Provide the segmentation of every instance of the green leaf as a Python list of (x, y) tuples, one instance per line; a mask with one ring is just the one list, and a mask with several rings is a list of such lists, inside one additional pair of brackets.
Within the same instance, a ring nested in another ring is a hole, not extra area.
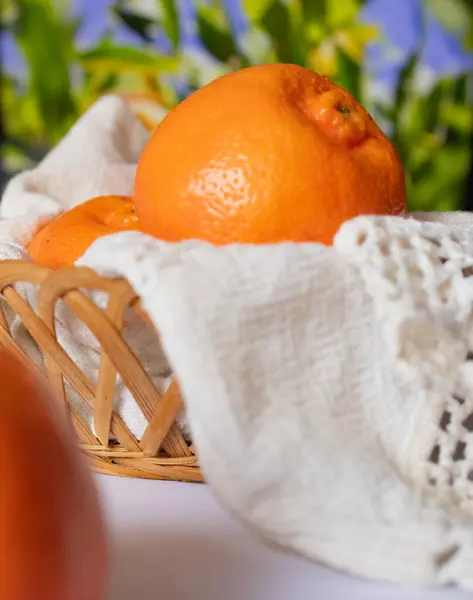
[(27, 145), (23, 140), (12, 138), (6, 138), (5, 143), (6, 147), (14, 150), (16, 155), (21, 155), (28, 160), (30, 164), (34, 164), (40, 162), (45, 155), (48, 149), (44, 148), (43, 147), (43, 151), (39, 150), (31, 145)]
[(376, 39), (379, 35), (377, 28), (370, 25), (360, 24), (355, 24), (339, 30), (334, 33), (332, 37), (340, 48), (354, 61), (358, 63), (361, 63), (363, 59), (365, 49), (368, 43)]
[(330, 39), (331, 35), (326, 25), (325, 21), (312, 20), (314, 21), (307, 21), (305, 25), (305, 35), (307, 40), (310, 45), (315, 46), (328, 41), (332, 41)]
[(411, 135), (409, 135), (410, 140), (409, 145), (409, 154), (407, 163), (404, 166), (415, 175), (420, 174), (421, 178), (427, 166), (427, 176), (432, 164), (432, 157), (438, 151), (442, 144), (441, 136), (431, 133), (421, 133), (418, 139), (411, 139)]
[(391, 107), (386, 106), (378, 102), (374, 102), (373, 107), (373, 113), (379, 113), (380, 117), (381, 117), (386, 120), (391, 122), (393, 121), (395, 117), (395, 113), (393, 108)]
[(11, 178), (25, 170), (33, 168), (37, 161), (36, 159), (31, 157), (27, 152), (5, 140), (2, 146), (2, 165), (0, 187), (0, 194), (2, 194), (8, 182)]
[(441, 84), (437, 84), (431, 91), (427, 98), (423, 98), (420, 104), (420, 112), (414, 117), (419, 124), (419, 126), (423, 131), (434, 132), (438, 124), (439, 117), (439, 113), (444, 97), (443, 89)]
[(452, 98), (454, 102), (463, 104), (467, 104), (473, 109), (471, 105), (471, 97), (469, 89), (471, 77), (465, 74), (457, 78), (452, 82), (454, 87), (453, 94)]
[(279, 0), (273, 0), (272, 4), (262, 18), (261, 24), (264, 29), (269, 35), (272, 41), (277, 59), (281, 62), (306, 65), (307, 55), (301, 51), (300, 40), (297, 35), (293, 35), (291, 16), (288, 7)]
[(398, 152), (403, 163), (405, 162), (406, 154), (407, 150), (403, 142), (402, 135), (402, 130), (405, 120), (408, 104), (412, 99), (414, 77), (419, 61), (419, 55), (416, 51), (410, 58), (401, 70), (395, 97), (394, 114), (392, 141)]
[(466, 33), (465, 40), (465, 47), (467, 51), (473, 51), (473, 20), (472, 18), (472, 22), (469, 27), (469, 31)]
[(31, 94), (19, 89), (19, 85), (12, 76), (2, 73), (1, 76), (1, 85), (0, 89), (1, 93), (3, 114), (9, 117), (4, 119), (2, 124), (7, 137), (17, 137), (21, 139), (30, 139), (30, 143), (34, 143), (41, 130), (41, 118), (38, 112), (36, 98)]
[(0, 4), (0, 29), (8, 28), (11, 23), (15, 22), (16, 18), (17, 18), (18, 6), (16, 6), (17, 3), (13, 0), (3, 0)]
[(348, 91), (359, 101), (361, 101), (361, 69), (358, 63), (352, 60), (344, 51), (337, 47), (338, 68), (338, 72), (335, 78), (336, 83)]
[(178, 49), (180, 41), (180, 34), (178, 10), (177, 9), (176, 0), (159, 0), (160, 4), (162, 25), (172, 44), (175, 50)]
[(453, 103), (444, 103), (440, 109), (440, 122), (445, 125), (454, 129), (463, 134), (467, 135), (473, 133), (473, 107), (466, 105), (457, 105)]
[(50, 138), (56, 141), (66, 132), (77, 116), (75, 104), (71, 90), (68, 61), (72, 56), (72, 41), (71, 36), (73, 29), (70, 22), (65, 21), (61, 22), (47, 0), (22, 0), (18, 5), (18, 16), (16, 37), (28, 63), (30, 90), (36, 101), (39, 113), (44, 124), (44, 131)]
[(339, 64), (339, 58), (336, 46), (332, 40), (328, 39), (312, 48), (308, 55), (308, 64), (309, 68), (318, 73), (333, 79), (337, 76)]
[(446, 147), (439, 149), (433, 156), (427, 171), (413, 177), (412, 184), (409, 194), (409, 204), (417, 210), (456, 210), (462, 207), (464, 185), (470, 164), (470, 153), (468, 144), (460, 146)]
[(175, 72), (179, 66), (179, 62), (177, 58), (161, 54), (154, 49), (129, 47), (116, 45), (109, 41), (103, 41), (93, 49), (79, 53), (79, 60), (85, 69), (97, 71), (119, 71), (126, 69), (146, 74), (153, 74), (157, 75), (160, 71)]
[(120, 8), (116, 6), (112, 6), (112, 13), (130, 29), (141, 37), (143, 40), (148, 42), (152, 40), (150, 33), (152, 27), (156, 26), (156, 23), (151, 18), (126, 10)]
[(423, 0), (424, 5), (428, 11), (432, 13), (439, 22), (447, 29), (462, 36), (467, 34), (471, 29), (473, 18), (473, 12), (471, 8), (470, 0)]
[(39, 162), (46, 154), (56, 140), (50, 132), (45, 132), (44, 122), (38, 111), (38, 105), (36, 97), (27, 91), (22, 91), (11, 76), (1, 74), (1, 81), (2, 109), (7, 118), (3, 122), (4, 130), (4, 151), (6, 144), (14, 147), (22, 154), (29, 157), (32, 164)]
[(326, 0), (326, 19), (331, 28), (335, 30), (341, 27), (344, 27), (352, 25), (356, 22), (361, 4), (359, 0)]
[(238, 51), (234, 40), (224, 14), (220, 7), (215, 8), (213, 6), (199, 5), (197, 9), (197, 25), (201, 41), (207, 49), (214, 57), (223, 62), (227, 62), (233, 57), (238, 56)]
[(276, 0), (272, 2), (268, 9), (262, 18), (262, 25), (271, 38), (273, 43), (278, 60), (282, 62), (291, 62), (290, 41), (290, 27), (288, 15), (286, 7)]
[(118, 73), (114, 72), (100, 72), (96, 74), (94, 73), (90, 75), (96, 75), (96, 78), (94, 82), (93, 92), (95, 97), (97, 97), (107, 93), (116, 88), (118, 84), (120, 78)]
[(408, 160), (407, 156), (412, 153), (412, 142), (422, 137), (427, 133), (435, 134), (438, 130), (439, 108), (444, 99), (443, 91), (441, 85), (436, 85), (429, 94), (423, 96), (407, 91), (406, 95), (402, 97), (400, 103), (394, 107), (392, 121), (395, 126), (395, 143), (402, 139), (403, 149), (406, 153), (406, 160)]
[(318, 23), (326, 21), (327, 11), (327, 2), (331, 0), (301, 0), (302, 8), (303, 15), (307, 25), (309, 21), (315, 21)]
[(259, 23), (264, 14), (266, 13), (273, 1), (274, 0), (243, 0), (243, 8), (247, 16), (251, 22), (255, 23)]
[(301, 0), (285, 0), (290, 26), (290, 35), (292, 55), (292, 61), (297, 64), (306, 67), (308, 66), (308, 60), (309, 46), (307, 41), (306, 28), (306, 24)]
[(274, 57), (272, 51), (272, 45), (268, 34), (259, 27), (255, 27), (248, 28), (248, 30), (240, 37), (240, 45), (248, 65), (268, 64), (274, 61)]

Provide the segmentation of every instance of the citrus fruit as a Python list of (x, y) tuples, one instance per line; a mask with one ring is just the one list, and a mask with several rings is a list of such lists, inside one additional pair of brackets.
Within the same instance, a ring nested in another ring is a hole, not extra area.
[(275, 64), (252, 67), (216, 79), (183, 101), (162, 120), (145, 148), (138, 165), (135, 183), (134, 199), (143, 231), (164, 240), (203, 239), (215, 244), (240, 243), (269, 243), (289, 240), (298, 242), (313, 241), (329, 244), (342, 222), (361, 214), (399, 214), (406, 210), (405, 178), (401, 163), (393, 146), (366, 111), (348, 92), (313, 71), (295, 65)]
[(33, 260), (38, 264), (54, 269), (66, 266), (70, 266), (85, 253), (88, 248), (97, 238), (122, 231), (140, 229), (137, 214), (131, 197), (125, 196), (99, 196), (73, 208), (52, 220), (42, 229), (35, 236), (27, 248)]
[(49, 391), (30, 369), (8, 352), (0, 348), (0, 478), (2, 486), (0, 496), (0, 597), (7, 600), (99, 600), (104, 597), (107, 578), (107, 549), (105, 528), (94, 483), (84, 458), (75, 445), (75, 434), (63, 416), (59, 414)]

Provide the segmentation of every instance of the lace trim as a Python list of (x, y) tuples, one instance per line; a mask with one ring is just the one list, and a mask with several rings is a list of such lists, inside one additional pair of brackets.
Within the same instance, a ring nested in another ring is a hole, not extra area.
[(422, 397), (423, 407), (410, 444), (412, 470), (409, 474), (444, 502), (454, 503), (467, 512), (473, 514), (473, 258), (468, 251), (469, 241), (443, 224), (417, 221), (399, 218), (360, 218), (346, 224), (336, 238), (335, 245), (358, 269), (374, 302), (375, 310), (402, 382), (418, 398)]

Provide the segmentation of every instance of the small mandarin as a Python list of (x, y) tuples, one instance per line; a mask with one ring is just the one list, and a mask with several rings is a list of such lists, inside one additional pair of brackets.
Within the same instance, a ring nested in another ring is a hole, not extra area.
[(75, 261), (81, 257), (92, 243), (99, 237), (123, 231), (140, 229), (137, 215), (131, 196), (99, 196), (73, 208), (52, 220), (44, 228), (40, 230), (29, 244), (27, 249), (35, 263), (54, 269), (73, 265)]
[(346, 91), (313, 71), (294, 65), (274, 64), (248, 68), (219, 78), (191, 95), (166, 116), (157, 128), (142, 154), (136, 174), (134, 199), (143, 231), (164, 240), (203, 239), (215, 244), (240, 243), (269, 243), (285, 241), (330, 243), (342, 222), (361, 214), (402, 214), (406, 209), (406, 192), (403, 168), (393, 146), (361, 105)]

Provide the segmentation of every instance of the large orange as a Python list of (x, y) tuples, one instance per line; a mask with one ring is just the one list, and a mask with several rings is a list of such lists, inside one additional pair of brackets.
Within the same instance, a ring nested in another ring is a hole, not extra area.
[(85, 460), (75, 443), (75, 434), (63, 415), (59, 414), (51, 393), (29, 368), (9, 353), (0, 349), (0, 507), (0, 599), (5, 600), (101, 600), (104, 596), (107, 580), (107, 548), (105, 527), (93, 479)]
[(405, 180), (402, 166), (394, 148), (370, 116), (350, 94), (325, 78), (300, 66), (279, 64), (253, 67), (219, 78), (186, 99), (164, 118), (147, 145), (139, 162), (135, 184), (135, 203), (143, 230), (167, 241), (198, 238), (217, 244), (278, 242), (285, 240), (330, 242), (342, 222), (359, 214), (399, 214), (406, 210)]
[(131, 230), (139, 230), (139, 220), (132, 199), (127, 196), (99, 196), (73, 208), (54, 219), (38, 232), (27, 248), (35, 263), (54, 269), (71, 265), (84, 254), (87, 249), (97, 238), (122, 231)]

